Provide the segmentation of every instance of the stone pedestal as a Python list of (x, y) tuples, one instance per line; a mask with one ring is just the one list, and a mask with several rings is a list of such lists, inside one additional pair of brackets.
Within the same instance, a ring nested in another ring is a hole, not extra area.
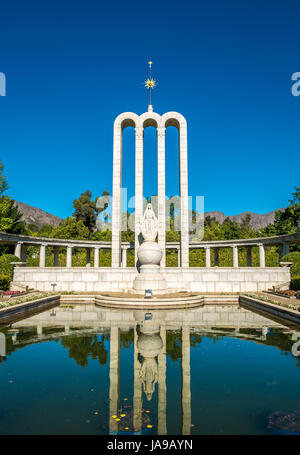
[(160, 263), (162, 256), (162, 251), (157, 242), (145, 240), (139, 248), (137, 254), (140, 267), (139, 273), (136, 277), (133, 284), (133, 288), (136, 290), (144, 290), (148, 289), (155, 290), (163, 290), (167, 288), (166, 282), (164, 276), (160, 272)]

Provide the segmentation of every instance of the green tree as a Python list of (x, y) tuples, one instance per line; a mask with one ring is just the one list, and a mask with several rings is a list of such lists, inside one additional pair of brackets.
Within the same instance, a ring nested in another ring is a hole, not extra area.
[(3, 173), (4, 166), (3, 165), (1, 159), (0, 162), (0, 195), (2, 195), (8, 188), (8, 184), (6, 178), (6, 177)]
[(92, 201), (91, 196), (92, 198), (92, 193), (88, 190), (83, 193), (80, 196), (77, 200), (74, 200), (73, 205), (75, 211), (72, 216), (78, 221), (82, 221), (84, 225), (88, 228), (89, 232), (93, 232), (96, 226), (96, 215), (97, 217), (96, 201)]
[(295, 192), (291, 194), (293, 199), (289, 200), (290, 204), (287, 208), (281, 211), (277, 211), (275, 214), (275, 219), (274, 224), (275, 230), (277, 235), (284, 234), (293, 233), (299, 231), (300, 227), (300, 187), (295, 187)]
[(13, 233), (17, 233), (22, 234), (26, 233), (25, 224), (21, 219), (22, 215), (14, 204), (14, 200), (10, 199), (6, 194), (5, 196), (0, 197), (0, 231), (4, 232)]
[(89, 229), (85, 226), (82, 220), (78, 221), (72, 217), (68, 217), (64, 222), (60, 223), (58, 227), (54, 228), (52, 232), (52, 238), (73, 239), (89, 239), (90, 235)]
[(38, 236), (42, 237), (46, 237), (51, 238), (54, 230), (55, 228), (52, 226), (48, 224), (44, 224), (39, 230), (38, 232)]

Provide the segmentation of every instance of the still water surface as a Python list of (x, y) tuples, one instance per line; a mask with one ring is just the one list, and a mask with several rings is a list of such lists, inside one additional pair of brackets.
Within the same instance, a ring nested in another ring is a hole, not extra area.
[(300, 432), (300, 358), (290, 354), (297, 328), (291, 329), (270, 319), (235, 305), (209, 305), (190, 310), (138, 311), (101, 308), (94, 305), (75, 304), (56, 307), (0, 328), (1, 355), (5, 336), (5, 356), (0, 356), (0, 434), (225, 434), (272, 434)]

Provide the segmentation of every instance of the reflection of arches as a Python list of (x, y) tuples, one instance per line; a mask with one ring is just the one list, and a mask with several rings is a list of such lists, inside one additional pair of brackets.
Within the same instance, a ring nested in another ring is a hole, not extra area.
[(0, 357), (3, 356), (3, 357), (6, 356), (6, 339), (4, 334), (2, 333), (0, 333)]
[[(135, 226), (143, 215), (143, 141), (144, 129), (150, 126), (155, 127), (157, 131), (158, 191), (158, 218), (159, 224), (158, 241), (163, 251), (163, 258), (160, 265), (165, 266), (165, 129), (169, 126), (175, 126), (179, 132), (180, 179), (180, 194), (181, 200), (180, 207), (181, 251), (181, 257), (180, 264), (184, 267), (188, 267), (189, 248), (188, 219), (188, 195), (187, 142), (187, 127), (185, 118), (180, 114), (176, 112), (167, 112), (162, 116), (149, 110), (140, 116), (131, 112), (127, 112), (119, 115), (114, 122), (114, 144), (113, 167), (113, 205), (112, 212), (113, 216), (112, 225), (112, 267), (120, 267), (121, 263), (121, 211), (122, 163), (122, 133), (124, 129), (129, 126), (135, 126)], [(139, 245), (139, 237), (136, 231), (135, 238), (135, 256)]]

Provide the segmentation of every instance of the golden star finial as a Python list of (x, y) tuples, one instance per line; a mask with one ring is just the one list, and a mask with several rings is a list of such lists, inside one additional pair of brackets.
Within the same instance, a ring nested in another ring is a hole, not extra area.
[(151, 60), (148, 62), (149, 68), (149, 78), (145, 80), (145, 86), (148, 90), (149, 88), (149, 97), (150, 105), (148, 106), (151, 106), (151, 90), (157, 86), (157, 82), (153, 79), (152, 80), (151, 72), (151, 68), (153, 63)]

